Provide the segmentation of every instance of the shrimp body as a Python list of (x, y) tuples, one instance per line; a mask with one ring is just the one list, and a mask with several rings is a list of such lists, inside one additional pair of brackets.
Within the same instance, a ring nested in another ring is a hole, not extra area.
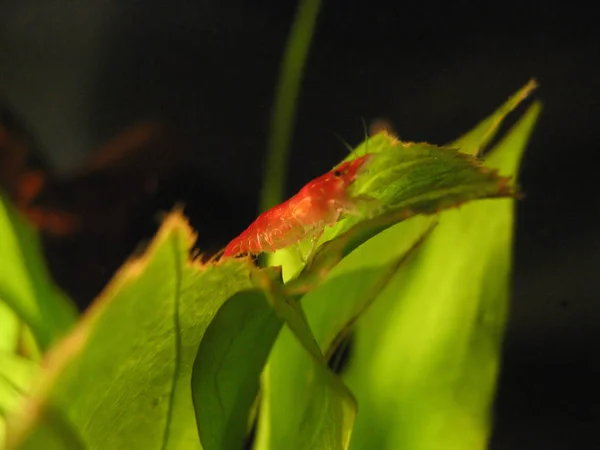
[(265, 252), (271, 252), (294, 245), (305, 239), (317, 239), (326, 227), (335, 224), (343, 213), (351, 211), (355, 207), (354, 200), (348, 195), (348, 189), (356, 179), (357, 173), (371, 156), (367, 154), (351, 161), (344, 162), (332, 170), (314, 179), (305, 185), (298, 193), (286, 201), (261, 214), (250, 226), (228, 244), (224, 251), (223, 257), (233, 256), (248, 253), (256, 255)]

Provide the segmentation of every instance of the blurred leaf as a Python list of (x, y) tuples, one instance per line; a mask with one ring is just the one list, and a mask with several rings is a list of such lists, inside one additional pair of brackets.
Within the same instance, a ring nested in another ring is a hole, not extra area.
[(30, 391), (34, 377), (39, 369), (38, 365), (29, 360), (9, 352), (0, 352), (0, 417), (13, 410), (20, 400)]
[(14, 354), (15, 348), (8, 349), (0, 349), (0, 448), (5, 448), (6, 430), (5, 416), (19, 406), (25, 396), (31, 389), (33, 378), (39, 369), (38, 365), (31, 361)]
[(19, 336), (19, 331), (20, 325), (19, 320), (15, 313), (0, 299), (0, 352), (14, 352), (17, 347)]
[[(46, 404), (47, 405), (36, 405), (30, 410), (26, 411), (20, 411), (16, 416), (12, 416), (9, 423), (13, 423), (18, 417), (20, 426), (34, 422), (36, 426), (31, 428), (25, 441), (21, 444), (20, 448), (35, 450), (86, 450), (93, 447), (86, 446), (75, 431), (73, 426), (65, 419), (63, 415)], [(10, 432), (13, 431), (9, 429), (9, 439), (11, 437)]]
[[(24, 350), (30, 353), (34, 349), (34, 354), (25, 355), (37, 359), (37, 347), (33, 341), (30, 333), (24, 333), (29, 330), (21, 324), (19, 319), (13, 311), (0, 300), (0, 449), (5, 448), (6, 432), (5, 416), (17, 406), (21, 400), (31, 389), (33, 374), (38, 370), (38, 365), (27, 358), (17, 355), (18, 350), (21, 354)], [(27, 335), (31, 338), (26, 339)]]
[[(489, 416), (494, 393), (508, 300), (513, 228), (513, 200), (482, 200), (440, 214), (438, 227), (409, 263), (397, 273), (389, 286), (359, 323), (356, 331), (354, 357), (344, 378), (358, 399), (360, 408), (352, 443), (354, 449), (486, 449), (490, 426)], [(540, 110), (539, 104), (534, 104), (491, 154), (487, 164), (500, 170), (503, 175), (515, 175), (520, 159)]]
[[(264, 180), (259, 199), (259, 212), (263, 212), (284, 201), (285, 184), (289, 163), (290, 143), (293, 132), (298, 94), (300, 90), (303, 69), (305, 65), (320, 10), (321, 0), (300, 0), (292, 26), (290, 30), (280, 69), (274, 103), (271, 114), (267, 153), (263, 172)], [(286, 272), (290, 270), (295, 274), (296, 268), (300, 268), (296, 254), (291, 255), (287, 252), (277, 252), (259, 256), (259, 263), (266, 266), (283, 266)]]
[(0, 192), (0, 300), (6, 303), (31, 329), (40, 347), (45, 350), (57, 337), (65, 334), (77, 320), (76, 308), (52, 281), (45, 265), (38, 237), (33, 228), (20, 217), (6, 199)]
[(222, 303), (238, 291), (251, 288), (250, 271), (252, 266), (248, 260), (229, 260), (220, 264), (203, 266), (189, 261), (188, 254), (194, 236), (180, 214), (170, 214), (144, 256), (125, 265), (68, 337), (51, 351), (45, 363), (45, 370), (40, 384), (24, 410), (9, 423), (9, 438), (12, 448), (33, 448), (46, 437), (60, 442), (50, 423), (60, 417), (89, 449), (189, 449), (200, 448), (191, 395), (190, 384), (194, 357), (205, 330)]
[(512, 111), (537, 88), (537, 82), (533, 78), (490, 116), (478, 124), (474, 129), (447, 146), (458, 149), (463, 153), (478, 156), (485, 147), (495, 136), (501, 124), (508, 114)]
[(267, 155), (264, 173), (264, 185), (261, 192), (260, 205), (260, 212), (266, 211), (283, 200), (284, 184), (288, 167), (290, 141), (295, 120), (297, 96), (300, 89), (302, 72), (307, 58), (322, 0), (300, 0), (294, 21), (292, 25), (281, 65), (271, 120)]
[(19, 354), (32, 360), (38, 362), (40, 362), (43, 356), (42, 352), (34, 337), (30, 328), (22, 323), (21, 322), (20, 327)]

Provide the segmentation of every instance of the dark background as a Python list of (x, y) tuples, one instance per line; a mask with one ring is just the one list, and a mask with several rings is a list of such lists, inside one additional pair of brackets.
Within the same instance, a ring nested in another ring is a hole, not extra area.
[[(598, 388), (600, 296), (600, 234), (596, 222), (600, 200), (597, 178), (600, 147), (600, 45), (597, 16), (591, 8), (571, 2), (559, 6), (529, 2), (499, 3), (326, 0), (304, 76), (293, 143), (288, 194), (341, 159), (346, 152), (333, 133), (356, 145), (363, 136), (361, 118), (389, 117), (402, 139), (443, 143), (457, 137), (490, 113), (532, 76), (542, 84), (536, 95), (545, 107), (526, 154), (520, 181), (527, 197), (518, 204), (515, 286), (491, 449), (560, 449), (597, 448), (600, 419)], [(270, 112), (280, 60), (296, 4), (279, 0), (212, 0), (193, 2), (90, 0), (83, 2), (22, 0), (18, 2), (0, 2), (0, 94), (6, 107), (19, 118), (35, 141), (36, 162), (55, 175), (39, 202), (75, 211), (85, 219), (82, 232), (66, 238), (46, 237), (47, 254), (56, 278), (83, 307), (94, 297), (121, 262), (155, 231), (159, 212), (182, 200), (199, 237), (200, 248), (215, 252), (255, 217)], [(148, 118), (161, 121), (167, 130), (160, 143), (106, 170), (86, 172), (86, 159), (104, 143), (135, 122)]]

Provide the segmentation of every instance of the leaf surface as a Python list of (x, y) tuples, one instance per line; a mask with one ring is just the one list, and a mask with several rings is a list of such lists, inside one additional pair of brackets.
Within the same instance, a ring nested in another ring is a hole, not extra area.
[(41, 382), (25, 409), (9, 425), (9, 440), (12, 448), (37, 448), (36, 443), (44, 439), (61, 443), (64, 427), (53, 428), (50, 424), (59, 419), (68, 425), (69, 434), (87, 449), (128, 449), (133, 448), (156, 449), (188, 449), (201, 448), (198, 438), (190, 387), (193, 362), (200, 341), (208, 325), (223, 302), (237, 292), (251, 287), (249, 260), (231, 260), (215, 265), (202, 266), (189, 260), (188, 254), (194, 237), (183, 217), (174, 213), (168, 216), (157, 235), (143, 256), (126, 264), (88, 311), (72, 333), (52, 350), (44, 362), (45, 368)]
[[(398, 272), (388, 287), (357, 326), (352, 359), (344, 379), (355, 394), (361, 407), (352, 444), (352, 449), (486, 449), (490, 428), (490, 414), (499, 366), (500, 350), (508, 306), (512, 247), (514, 199), (478, 201), (440, 214), (438, 225), (414, 258)], [(491, 153), (486, 164), (500, 170), (503, 175), (516, 175), (520, 159), (540, 110), (539, 104), (534, 104)]]
[[(6, 305), (22, 320), (29, 326), (39, 346), (43, 349), (48, 348), (51, 343), (64, 334), (73, 326), (77, 318), (76, 308), (61, 290), (52, 281), (45, 264), (38, 236), (34, 229), (24, 220), (7, 200), (4, 194), (0, 191), (0, 301)], [(6, 316), (8, 322), (8, 313), (2, 313), (1, 317)]]

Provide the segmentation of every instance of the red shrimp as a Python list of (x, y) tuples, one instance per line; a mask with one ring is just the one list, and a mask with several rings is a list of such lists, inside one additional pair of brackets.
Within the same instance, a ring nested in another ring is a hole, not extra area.
[(358, 172), (372, 155), (367, 154), (350, 161), (344, 162), (332, 170), (314, 179), (305, 185), (298, 193), (286, 201), (261, 214), (249, 227), (227, 245), (222, 257), (229, 257), (249, 253), (255, 255), (265, 252), (271, 252), (297, 244), (306, 239), (312, 239), (314, 245), (326, 226), (330, 226), (336, 223), (342, 214), (352, 211), (355, 206), (355, 200), (349, 196), (348, 189), (354, 182)]

